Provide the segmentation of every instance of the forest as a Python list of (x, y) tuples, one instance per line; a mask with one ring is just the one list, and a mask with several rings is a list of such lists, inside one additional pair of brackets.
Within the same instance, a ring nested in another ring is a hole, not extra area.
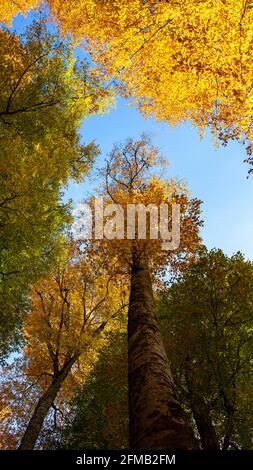
[[(166, 154), (152, 134), (136, 124), (136, 134), (130, 135), (132, 124), (126, 118), (122, 127), (116, 104), (123, 102), (153, 126), (163, 125), (166, 138), (187, 126), (185, 149), (187, 154), (187, 136), (197, 131), (198, 146), (208, 134), (212, 146), (226, 151), (223, 191), (229, 183), (229, 167), (235, 165), (232, 153), (239, 153), (243, 176), (242, 186), (252, 186), (253, 158), (253, 2), (249, 0), (60, 0), (2, 0), (0, 6), (0, 386), (0, 450), (146, 450), (253, 451), (253, 258), (230, 235), (233, 247), (217, 242), (218, 222), (213, 221), (209, 239), (203, 231), (208, 223), (208, 204), (185, 177), (189, 155), (184, 157), (181, 174), (173, 173), (173, 160), (177, 161), (177, 148)], [(106, 153), (96, 138), (89, 139), (89, 122), (104, 124), (102, 140), (111, 144)], [(212, 187), (213, 199), (221, 184), (208, 180), (208, 167), (202, 155), (204, 168), (197, 181), (207, 172), (203, 185)], [(251, 201), (245, 197), (245, 211), (250, 220)], [(105, 125), (112, 111), (115, 116), (112, 126)], [(218, 158), (212, 157), (214, 167), (219, 168)], [(252, 234), (248, 232), (248, 247), (252, 245)], [(233, 187), (234, 201), (240, 188)], [(115, 139), (119, 128), (123, 139)], [(241, 215), (235, 212), (233, 221)]]

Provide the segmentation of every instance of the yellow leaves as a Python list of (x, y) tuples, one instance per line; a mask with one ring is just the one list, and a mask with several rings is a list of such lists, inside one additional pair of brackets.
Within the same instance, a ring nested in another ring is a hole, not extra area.
[(8, 25), (10, 25), (13, 18), (14, 17), (19, 13), (25, 14), (32, 8), (33, 8), (40, 3), (40, 0), (21, 0), (17, 1), (11, 0), (3, 0), (1, 1), (0, 10), (0, 21), (5, 23)]
[[(90, 251), (96, 250), (110, 262), (112, 256), (116, 258), (115, 266), (121, 274), (127, 275), (132, 262), (133, 249), (141, 250), (147, 250), (149, 259), (153, 264), (153, 272), (162, 269), (180, 252), (194, 252), (200, 241), (198, 231), (202, 223), (200, 216), (200, 200), (190, 198), (190, 193), (183, 182), (172, 179), (166, 181), (154, 175), (156, 164), (163, 161), (157, 148), (150, 145), (149, 139), (144, 136), (136, 142), (129, 138), (126, 143), (114, 147), (109, 157), (106, 169), (101, 172), (104, 179), (101, 185), (100, 196), (103, 196), (103, 210), (101, 235), (90, 242)], [(93, 198), (89, 203), (96, 220), (96, 202)], [(171, 240), (178, 245), (169, 249), (163, 247), (165, 242)], [(179, 227), (179, 205), (181, 214), (181, 219)], [(157, 173), (162, 168), (157, 166)]]
[[(153, 115), (159, 120), (165, 120), (172, 125), (179, 123), (186, 119), (190, 119), (202, 128), (211, 122), (215, 129), (224, 126), (239, 128), (241, 134), (249, 138), (251, 134), (250, 122), (243, 121), (243, 116), (252, 116), (252, 105), (246, 98), (251, 89), (253, 76), (251, 64), (253, 57), (252, 47), (253, 21), (253, 10), (250, 4), (242, 0), (217, 1), (213, 2), (207, 1), (188, 0), (181, 2), (126, 0), (113, 0), (106, 2), (91, 0), (77, 2), (73, 0), (48, 0), (51, 10), (65, 35), (71, 32), (76, 43), (83, 43), (92, 57), (97, 72), (103, 78), (111, 79), (115, 78), (120, 82), (119, 91), (125, 95), (129, 96), (145, 115)], [(20, 1), (20, 8), (24, 10), (37, 3), (30, 1)], [(219, 100), (219, 119), (213, 114), (214, 100)], [(18, 7), (15, 2), (15, 8), (10, 9), (6, 18), (18, 11)], [(2, 12), (7, 10), (7, 2), (3, 3)], [(233, 90), (241, 91), (236, 96)]]
[(72, 243), (66, 256), (71, 259), (66, 261), (56, 274), (43, 279), (33, 287), (31, 309), (23, 333), (26, 344), (23, 352), (26, 359), (26, 368), (25, 373), (30, 377), (38, 378), (38, 382), (43, 389), (48, 386), (56, 367), (61, 369), (67, 358), (78, 355), (78, 367), (74, 367), (72, 375), (77, 382), (85, 377), (93, 366), (99, 351), (104, 345), (106, 340), (104, 332), (114, 328), (118, 320), (112, 316), (120, 307), (123, 298), (120, 284), (109, 278), (103, 267), (103, 263), (96, 258), (95, 264), (86, 256), (79, 253), (77, 247)]
[(0, 421), (3, 421), (10, 415), (11, 411), (8, 405), (4, 405), (6, 404), (2, 403), (2, 399), (0, 402), (1, 407), (0, 412)]

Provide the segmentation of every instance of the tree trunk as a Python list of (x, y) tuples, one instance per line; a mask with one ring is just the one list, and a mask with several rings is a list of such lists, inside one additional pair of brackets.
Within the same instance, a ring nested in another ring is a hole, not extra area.
[(205, 450), (220, 450), (219, 442), (216, 433), (215, 429), (212, 423), (208, 407), (203, 398), (199, 393), (198, 398), (195, 394), (192, 404), (192, 410), (195, 422), (200, 436), (202, 449)]
[(76, 360), (73, 356), (61, 370), (53, 379), (52, 382), (48, 388), (40, 398), (37, 404), (33, 414), (29, 422), (20, 444), (18, 450), (31, 450), (34, 448), (35, 444), (40, 432), (45, 418), (50, 408), (54, 402), (60, 389), (72, 366)]
[(222, 450), (224, 451), (228, 450), (228, 449), (230, 445), (230, 440), (233, 429), (233, 415), (232, 412), (230, 416), (230, 414), (228, 415), (225, 427), (225, 433), (223, 441)]
[(129, 349), (128, 353), (129, 367), (129, 418), (130, 448), (138, 450), (159, 449), (194, 449), (198, 448), (193, 432), (177, 399), (174, 385), (157, 320), (147, 256), (143, 255), (142, 259), (134, 257), (132, 269), (128, 329)]
[(190, 398), (190, 402), (193, 415), (200, 436), (201, 442), (201, 446), (203, 450), (220, 450), (220, 447), (217, 435), (211, 419), (209, 408), (199, 388), (199, 383), (196, 382), (197, 372), (198, 372), (191, 362), (191, 359), (188, 357), (185, 363), (185, 375), (187, 387), (189, 394)]

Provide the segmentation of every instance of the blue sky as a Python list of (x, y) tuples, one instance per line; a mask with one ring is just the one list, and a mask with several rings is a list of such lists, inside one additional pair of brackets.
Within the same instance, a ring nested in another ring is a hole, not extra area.
[[(216, 149), (208, 132), (203, 140), (200, 140), (197, 129), (192, 129), (190, 124), (185, 124), (171, 129), (166, 123), (159, 123), (152, 119), (145, 120), (135, 108), (131, 107), (125, 100), (118, 98), (116, 107), (106, 115), (92, 117), (84, 122), (80, 132), (85, 143), (94, 140), (100, 145), (101, 151), (100, 161), (105, 158), (115, 142), (124, 141), (127, 137), (137, 138), (142, 132), (150, 133), (154, 144), (158, 145), (163, 155), (167, 157), (170, 163), (168, 171), (171, 176), (179, 176), (187, 182), (193, 196), (197, 197), (203, 201), (202, 207), (205, 224), (202, 230), (203, 241), (209, 248), (216, 247), (222, 248), (229, 255), (239, 250), (248, 258), (253, 259), (253, 222), (251, 210), (253, 198), (253, 177), (247, 179), (247, 165), (242, 162), (246, 158), (244, 146), (232, 142), (225, 148)], [(74, 205), (84, 198), (90, 190), (90, 183), (87, 179), (84, 183), (78, 185), (71, 182), (65, 194), (65, 198), (72, 198)], [(26, 24), (30, 22), (30, 15), (24, 20), (20, 15), (14, 22), (13, 28), (20, 32)]]
[[(83, 123), (81, 131), (84, 141), (95, 140), (101, 147), (101, 154), (100, 161), (106, 157), (115, 142), (123, 141), (128, 137), (137, 138), (143, 132), (151, 133), (153, 143), (159, 146), (162, 154), (168, 158), (169, 162), (168, 172), (170, 176), (177, 176), (183, 178), (188, 184), (193, 196), (197, 197), (203, 201), (202, 207), (205, 224), (202, 230), (203, 241), (209, 248), (216, 247), (221, 248), (229, 255), (239, 250), (248, 258), (253, 258), (253, 223), (251, 211), (253, 196), (253, 177), (247, 179), (247, 165), (243, 163), (245, 156), (245, 150), (243, 146), (233, 142), (226, 147), (215, 148), (209, 133), (200, 141), (197, 129), (193, 129), (189, 123), (171, 129), (166, 123), (159, 123), (152, 119), (145, 120), (136, 109), (132, 107), (124, 100), (119, 98), (115, 109), (111, 110), (107, 115), (93, 117)], [(66, 197), (71, 197), (75, 204), (85, 197), (90, 190), (90, 184), (88, 180), (80, 185), (71, 183), (66, 193)]]

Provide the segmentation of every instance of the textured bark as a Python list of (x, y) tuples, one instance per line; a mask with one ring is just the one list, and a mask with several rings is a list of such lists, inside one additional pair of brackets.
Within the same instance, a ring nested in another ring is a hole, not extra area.
[(202, 449), (205, 450), (220, 450), (219, 442), (216, 433), (215, 429), (212, 423), (208, 407), (205, 402), (203, 398), (199, 393), (197, 397), (195, 393), (192, 403), (192, 410), (194, 419), (200, 436)]
[(216, 433), (215, 429), (212, 423), (208, 408), (204, 400), (200, 395), (197, 398), (195, 394), (194, 400), (192, 404), (192, 409), (195, 422), (200, 436), (202, 449), (205, 450), (220, 450), (219, 442)]
[(34, 447), (39, 434), (42, 428), (43, 423), (46, 416), (50, 408), (54, 402), (60, 389), (72, 366), (77, 359), (73, 357), (61, 370), (53, 379), (52, 382), (48, 388), (40, 398), (37, 404), (33, 414), (29, 422), (20, 444), (19, 446), (19, 450), (32, 450)]
[(197, 374), (197, 370), (193, 367), (189, 358), (186, 362), (185, 369), (185, 374), (188, 392), (190, 397), (191, 407), (193, 415), (200, 437), (201, 442), (201, 446), (203, 450), (220, 450), (220, 447), (217, 435), (211, 419), (210, 412), (208, 405), (207, 405), (199, 387), (199, 385), (196, 381)]
[(128, 355), (129, 361), (129, 419), (130, 449), (191, 449), (198, 448), (193, 432), (177, 399), (173, 381), (157, 320), (156, 311), (148, 265), (147, 256), (142, 256), (142, 259), (134, 259), (132, 270), (128, 328), (129, 351)]

